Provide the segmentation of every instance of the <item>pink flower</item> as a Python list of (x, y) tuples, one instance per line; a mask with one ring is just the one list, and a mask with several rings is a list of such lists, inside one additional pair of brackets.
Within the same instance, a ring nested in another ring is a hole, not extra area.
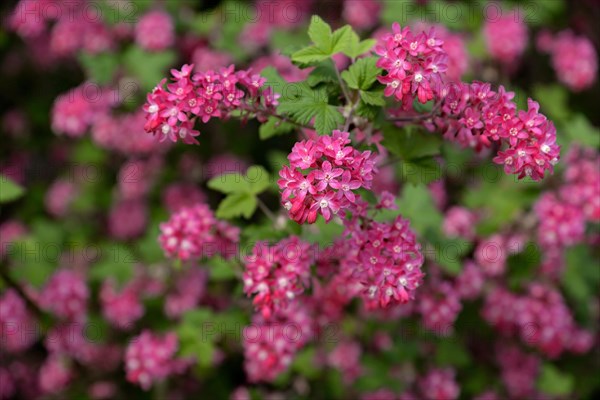
[(455, 371), (449, 367), (445, 369), (432, 369), (423, 377), (419, 381), (419, 386), (423, 395), (425, 400), (454, 400), (458, 398), (460, 393), (460, 388), (455, 379)]
[(151, 11), (145, 14), (140, 18), (135, 27), (135, 39), (137, 44), (143, 49), (151, 51), (158, 51), (166, 49), (173, 45), (175, 39), (175, 35), (173, 23), (171, 16), (167, 13), (163, 11), (155, 10), (157, 11)]
[(244, 292), (249, 296), (254, 296), (253, 304), (261, 313), (264, 319), (268, 319), (279, 310), (287, 308), (288, 304), (301, 294), (309, 283), (311, 257), (309, 253), (310, 245), (301, 241), (293, 235), (291, 238), (281, 241), (271, 248), (265, 243), (259, 243), (254, 247), (251, 255), (246, 258), (245, 263), (246, 270), (243, 275), (244, 285)]
[(358, 197), (354, 191), (361, 187), (370, 188), (373, 178), (374, 160), (369, 151), (359, 152), (349, 145), (348, 133), (335, 130), (331, 136), (319, 136), (315, 139), (309, 139), (296, 143), (288, 157), (291, 166), (283, 166), (278, 184), (282, 191), (281, 196), (283, 205), (289, 212), (290, 217), (298, 223), (313, 223), (319, 214), (323, 216), (327, 222), (331, 220), (333, 216), (346, 209), (352, 208)]
[(125, 360), (125, 368), (128, 381), (137, 384), (145, 391), (149, 390), (155, 382), (160, 381), (164, 379), (175, 372), (177, 363), (175, 356), (178, 346), (176, 334), (171, 332), (163, 336), (157, 335), (147, 330), (145, 330), (131, 341), (126, 349)]
[(38, 378), (40, 387), (43, 392), (47, 394), (55, 394), (60, 392), (65, 389), (73, 377), (73, 373), (70, 368), (69, 361), (59, 356), (50, 355), (43, 364), (40, 369)]
[(52, 275), (41, 292), (39, 302), (42, 308), (51, 312), (60, 318), (72, 321), (81, 321), (84, 319), (87, 307), (87, 301), (89, 297), (89, 290), (85, 282), (82, 277), (73, 271), (66, 269), (60, 269)]
[(0, 335), (2, 338), (2, 347), (10, 353), (16, 353), (28, 349), (37, 339), (37, 330), (33, 316), (27, 308), (25, 301), (20, 297), (14, 289), (8, 289), (0, 297)]
[(596, 80), (598, 67), (597, 54), (591, 41), (587, 38), (583, 36), (575, 36), (571, 31), (567, 30), (558, 33), (551, 47), (552, 63), (557, 75), (558, 79), (574, 91), (578, 92), (592, 87)]
[(525, 23), (518, 13), (514, 12), (510, 12), (496, 19), (486, 19), (483, 30), (488, 50), (492, 57), (505, 64), (509, 64), (520, 58), (526, 47), (528, 38), (527, 27)]
[(106, 280), (103, 284), (100, 293), (100, 297), (103, 315), (105, 319), (115, 327), (125, 330), (130, 330), (135, 322), (144, 315), (144, 307), (140, 300), (140, 295), (135, 287), (130, 285), (125, 286), (120, 292), (117, 292), (114, 281)]

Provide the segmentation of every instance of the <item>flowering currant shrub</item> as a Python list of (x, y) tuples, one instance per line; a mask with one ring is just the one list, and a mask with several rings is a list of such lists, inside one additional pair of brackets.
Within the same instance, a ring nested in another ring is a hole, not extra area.
[(501, 3), (456, 1), (339, 0), (330, 4), (311, 0), (249, 1), (17, 0), (3, 3), (2, 70), (8, 96), (2, 100), (0, 168), (0, 399), (338, 399), (399, 400), (590, 399), (600, 397), (600, 384), (592, 372), (600, 367), (600, 268), (600, 153), (597, 20), (598, 8), (593, 2), (542, 1)]

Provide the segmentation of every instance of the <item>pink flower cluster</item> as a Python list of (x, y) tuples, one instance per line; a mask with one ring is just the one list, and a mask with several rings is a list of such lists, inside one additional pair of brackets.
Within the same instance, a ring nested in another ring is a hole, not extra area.
[(143, 128), (145, 121), (145, 113), (141, 110), (131, 113), (116, 115), (108, 113), (98, 115), (91, 127), (91, 132), (92, 138), (97, 145), (102, 148), (115, 151), (128, 156), (138, 155), (159, 154), (168, 149), (164, 144), (159, 143), (151, 136), (146, 133)]
[(127, 285), (117, 292), (116, 284), (111, 280), (106, 280), (103, 284), (99, 294), (102, 309), (102, 313), (105, 319), (112, 325), (120, 329), (127, 330), (131, 329), (134, 323), (144, 315), (144, 307), (141, 301), (138, 289), (133, 285)]
[(177, 318), (184, 314), (185, 312), (194, 308), (205, 294), (207, 282), (207, 275), (206, 270), (198, 267), (193, 267), (186, 270), (178, 277), (172, 290), (165, 298), (164, 309), (165, 315), (173, 319)]
[(445, 72), (446, 78), (450, 81), (460, 82), (462, 77), (468, 70), (470, 62), (469, 52), (467, 51), (464, 34), (459, 32), (449, 31), (443, 24), (428, 24), (423, 21), (419, 21), (412, 27), (416, 31), (424, 31), (429, 30), (433, 27), (435, 30), (436, 37), (443, 41), (442, 48), (446, 54), (447, 58), (446, 62), (447, 68)]
[[(26, 39), (34, 39), (33, 43), (40, 43), (39, 39), (45, 39), (49, 36), (49, 48), (54, 56), (72, 56), (82, 49), (91, 53), (97, 53), (111, 49), (114, 45), (116, 37), (109, 27), (102, 19), (102, 14), (93, 16), (89, 1), (74, 1), (66, 2), (54, 0), (41, 0), (37, 1), (25, 0), (20, 0), (9, 19), (8, 24), (10, 28)], [(50, 22), (55, 22), (51, 27)]]
[(551, 54), (553, 68), (556, 72), (558, 79), (572, 90), (578, 92), (592, 87), (596, 80), (598, 68), (598, 56), (591, 40), (583, 36), (576, 36), (571, 30), (566, 30), (558, 33), (553, 39), (548, 32), (542, 32), (538, 40), (538, 46), (543, 51)]
[(470, 146), (479, 149), (490, 146), (492, 141), (504, 143), (507, 148), (499, 151), (493, 162), (504, 166), (505, 173), (517, 174), (519, 178), (528, 176), (535, 180), (542, 179), (546, 171), (553, 172), (553, 165), (558, 163), (560, 148), (556, 143), (556, 130), (553, 123), (539, 112), (539, 104), (531, 99), (528, 100), (528, 111), (517, 110), (513, 101), (514, 93), (506, 91), (501, 85), (496, 93), (488, 83), (474, 82), (470, 84), (463, 83), (450, 85), (442, 103), (440, 116), (434, 118), (431, 128), (442, 131), (446, 139), (457, 141), (463, 146)]
[(538, 230), (538, 242), (548, 251), (560, 251), (565, 248), (584, 241), (585, 235), (586, 222), (600, 222), (600, 154), (592, 149), (581, 149), (577, 147), (573, 147), (567, 156), (567, 166), (564, 176), (564, 182), (556, 192), (546, 192), (538, 199), (534, 207), (535, 213), (539, 221)]
[(168, 48), (174, 44), (175, 38), (174, 24), (170, 15), (164, 11), (154, 10), (142, 15), (135, 27), (135, 42), (143, 49), (151, 51), (160, 51)]
[(540, 358), (533, 354), (528, 354), (522, 351), (518, 346), (499, 343), (496, 350), (496, 356), (497, 362), (501, 370), (501, 377), (507, 392), (511, 398), (540, 398), (541, 394), (537, 392), (535, 383), (540, 369)]
[(416, 240), (416, 236), (409, 226), (409, 221), (399, 216), (392, 222), (386, 223), (366, 220), (362, 221), (358, 218), (346, 222), (344, 236), (349, 238), (350, 245), (343, 264), (343, 273), (350, 275), (352, 280), (362, 285), (361, 295), (368, 309), (384, 308), (390, 305), (402, 304), (407, 302), (414, 297), (414, 292), (420, 285), (424, 275), (421, 270), (424, 260), (420, 245)]
[(487, 321), (502, 332), (509, 335), (519, 334), (522, 341), (533, 347), (537, 348), (551, 358), (557, 357), (565, 351), (583, 353), (589, 350), (593, 345), (593, 335), (577, 327), (569, 309), (565, 303), (560, 292), (549, 286), (538, 283), (532, 283), (529, 287), (527, 294), (519, 295), (510, 292), (502, 288), (496, 288), (488, 294), (482, 313)]
[(519, 59), (523, 53), (527, 45), (528, 37), (527, 26), (522, 18), (523, 14), (519, 12), (510, 12), (497, 18), (490, 18), (486, 19), (483, 30), (488, 50), (491, 56), (502, 63), (509, 66)]
[(105, 115), (113, 104), (116, 102), (117, 96), (105, 92), (98, 94), (97, 87), (83, 82), (83, 84), (72, 89), (68, 92), (57, 97), (54, 103), (51, 114), (51, 123), (53, 131), (57, 134), (64, 134), (71, 137), (81, 137), (100, 117)]
[(251, 255), (246, 258), (245, 263), (246, 270), (243, 275), (244, 291), (248, 296), (254, 296), (253, 303), (256, 309), (262, 314), (263, 318), (267, 320), (274, 314), (287, 308), (289, 304), (301, 294), (309, 284), (311, 260), (310, 245), (302, 241), (295, 235), (272, 246), (264, 242), (260, 242), (255, 245)]
[(282, 312), (277, 312), (271, 316), (269, 320), (265, 320), (261, 314), (255, 314), (251, 324), (243, 329), (244, 367), (249, 380), (253, 382), (263, 381), (272, 382), (284, 371), (290, 366), (296, 354), (313, 335), (312, 321), (310, 317), (309, 311), (305, 305), (307, 299), (299, 299)]
[(444, 234), (449, 237), (459, 237), (468, 240), (473, 240), (476, 234), (475, 230), (475, 226), (478, 219), (476, 213), (464, 207), (454, 206), (447, 210), (444, 218), (443, 227)]
[(450, 336), (454, 331), (454, 324), (458, 315), (462, 309), (462, 305), (459, 294), (450, 282), (442, 281), (440, 282), (433, 282), (428, 285), (427, 290), (423, 290), (420, 294), (417, 309), (422, 316), (423, 326), (440, 336)]
[(419, 386), (424, 399), (429, 400), (454, 400), (458, 398), (460, 393), (460, 388), (456, 381), (456, 374), (454, 370), (450, 368), (446, 368), (444, 369), (432, 369), (423, 377), (419, 379)]
[(173, 83), (167, 84), (165, 91), (166, 78), (162, 80), (147, 97), (147, 101), (143, 108), (146, 113), (146, 123), (144, 127), (146, 131), (154, 133), (161, 142), (168, 139), (174, 142), (180, 140), (187, 144), (198, 143), (195, 137), (199, 135), (199, 131), (193, 129), (195, 121), (198, 117), (204, 124), (212, 118), (227, 118), (234, 109), (255, 114), (259, 120), (265, 121), (266, 112), (276, 106), (278, 95), (272, 92), (272, 88), (264, 88), (266, 79), (257, 74), (252, 74), (251, 70), (234, 71), (234, 65), (222, 69), (217, 73), (213, 71), (209, 71), (192, 75), (193, 65), (185, 64), (180, 71), (171, 69)]
[(239, 229), (223, 221), (217, 221), (211, 209), (205, 204), (196, 204), (195, 206), (182, 208), (177, 212), (166, 222), (160, 225), (161, 233), (159, 237), (159, 243), (168, 257), (180, 259), (184, 261), (191, 259), (197, 259), (218, 254), (227, 257), (233, 248), (239, 241)]
[(376, 54), (380, 56), (376, 65), (384, 70), (388, 74), (378, 77), (379, 82), (387, 86), (384, 91), (385, 96), (394, 96), (396, 100), (402, 101), (403, 110), (411, 110), (413, 101), (415, 97), (423, 104), (439, 96), (442, 91), (445, 77), (447, 57), (443, 47), (443, 41), (436, 37), (435, 27), (430, 29), (429, 33), (422, 32), (415, 35), (409, 27), (401, 28), (397, 22), (392, 25), (392, 32), (383, 35), (375, 49)]
[(61, 356), (51, 355), (46, 359), (39, 372), (39, 386), (43, 393), (48, 394), (55, 394), (63, 390), (73, 378), (74, 374), (71, 368), (70, 361)]
[(42, 291), (39, 298), (39, 303), (42, 308), (51, 312), (58, 317), (64, 319), (72, 321), (82, 321), (85, 317), (89, 295), (89, 289), (83, 278), (77, 273), (68, 269), (60, 269), (49, 279)]
[(342, 15), (343, 19), (355, 29), (369, 29), (375, 26), (378, 22), (380, 14), (383, 5), (377, 0), (344, 0)]
[(292, 219), (300, 224), (307, 222), (310, 224), (315, 222), (320, 213), (328, 223), (337, 214), (353, 207), (359, 196), (355, 191), (361, 187), (370, 189), (376, 167), (370, 151), (361, 152), (350, 146), (349, 133), (334, 130), (331, 136), (326, 135), (296, 143), (288, 157), (291, 166), (285, 166), (280, 170), (278, 184), (282, 192), (282, 202)]
[(168, 333), (162, 337), (149, 331), (145, 330), (131, 341), (127, 348), (125, 356), (125, 361), (127, 377), (127, 381), (137, 384), (144, 390), (149, 390), (154, 382), (161, 381), (173, 373), (177, 368), (177, 360), (175, 356), (178, 346), (177, 338), (175, 333)]
[(35, 322), (25, 302), (14, 289), (7, 289), (0, 298), (0, 336), (2, 345), (2, 349), (12, 353), (16, 353), (28, 349), (37, 339)]

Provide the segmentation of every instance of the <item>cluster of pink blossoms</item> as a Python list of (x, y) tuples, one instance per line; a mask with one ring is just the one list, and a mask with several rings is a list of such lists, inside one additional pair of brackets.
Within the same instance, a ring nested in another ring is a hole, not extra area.
[(196, 137), (201, 133), (193, 128), (197, 118), (206, 123), (212, 118), (226, 118), (235, 110), (256, 114), (259, 121), (265, 121), (267, 115), (277, 104), (278, 95), (273, 93), (272, 88), (264, 88), (266, 79), (257, 74), (252, 74), (251, 70), (234, 71), (234, 65), (222, 69), (218, 72), (210, 71), (199, 73), (192, 75), (193, 65), (185, 64), (180, 71), (171, 69), (173, 83), (168, 84), (165, 89), (166, 78), (162, 80), (147, 96), (147, 101), (143, 108), (146, 113), (146, 123), (144, 127), (146, 131), (156, 134), (160, 142), (168, 139), (174, 142), (180, 140), (187, 144), (198, 143)]
[(557, 357), (565, 351), (570, 351), (576, 353), (585, 353), (594, 345), (594, 339), (592, 334), (576, 326), (574, 319), (561, 294), (551, 287), (538, 283), (534, 283), (529, 286), (528, 294), (520, 295), (514, 294), (502, 288), (496, 288), (488, 294), (482, 313), (487, 321), (502, 332), (509, 335), (519, 334), (523, 342), (538, 349), (549, 357)]
[(135, 285), (127, 285), (117, 292), (116, 284), (111, 280), (108, 280), (103, 283), (100, 293), (100, 298), (102, 309), (102, 313), (105, 319), (112, 325), (120, 329), (127, 330), (131, 329), (136, 321), (144, 315), (144, 306), (140, 300), (140, 296)]
[(592, 149), (583, 149), (574, 146), (569, 152), (566, 158), (567, 167), (564, 173), (564, 182), (556, 192), (547, 192), (541, 195), (533, 207), (539, 222), (537, 234), (539, 244), (548, 252), (560, 252), (565, 248), (584, 241), (585, 235), (586, 222), (600, 222), (600, 154)]
[(262, 242), (257, 243), (254, 247), (251, 255), (246, 258), (245, 263), (246, 270), (243, 275), (244, 291), (248, 296), (254, 296), (253, 303), (257, 310), (259, 310), (263, 317), (268, 320), (274, 313), (287, 308), (288, 304), (302, 294), (309, 283), (311, 261), (310, 244), (303, 242), (295, 235), (272, 246)]
[(511, 12), (494, 19), (490, 18), (486, 19), (483, 29), (487, 47), (490, 54), (493, 58), (508, 66), (515, 63), (515, 60), (519, 59), (523, 53), (527, 45), (528, 37), (527, 26), (523, 19), (523, 14), (519, 12)]
[(390, 305), (403, 304), (413, 298), (415, 289), (420, 286), (424, 275), (421, 270), (424, 260), (420, 245), (416, 240), (416, 236), (409, 226), (409, 221), (399, 216), (392, 222), (387, 223), (372, 221), (361, 221), (360, 217), (346, 222), (345, 236), (349, 238), (350, 247), (343, 263), (343, 270), (362, 286), (361, 295), (368, 309), (384, 308)]
[(535, 382), (539, 372), (541, 361), (539, 357), (533, 354), (524, 353), (517, 345), (510, 345), (500, 342), (496, 347), (496, 360), (501, 370), (501, 377), (507, 392), (511, 398), (539, 398), (542, 394), (537, 392)]
[(417, 308), (422, 317), (423, 325), (428, 329), (432, 331), (439, 336), (450, 336), (453, 332), (453, 327), (457, 317), (462, 309), (462, 305), (459, 294), (451, 283), (446, 281), (440, 281), (438, 282), (429, 282), (427, 289), (420, 292)]
[(239, 228), (222, 221), (218, 221), (207, 204), (197, 204), (192, 207), (186, 207), (173, 214), (168, 221), (160, 225), (161, 234), (159, 240), (161, 246), (168, 257), (180, 259), (184, 261), (191, 259), (198, 259), (204, 257), (209, 257), (219, 253), (227, 258), (235, 244), (239, 242)]
[(309, 139), (296, 143), (288, 157), (291, 166), (285, 166), (280, 170), (278, 184), (282, 192), (282, 202), (292, 219), (301, 224), (306, 222), (310, 224), (316, 221), (318, 214), (322, 215), (328, 223), (335, 215), (353, 207), (359, 196), (355, 191), (361, 187), (370, 189), (376, 167), (371, 152), (367, 151), (360, 152), (350, 145), (349, 133), (334, 130), (331, 136), (319, 136), (314, 139)]
[(111, 106), (115, 104), (118, 97), (114, 91), (110, 93), (106, 92), (99, 93), (96, 86), (85, 83), (57, 97), (54, 103), (51, 114), (51, 123), (53, 131), (57, 134), (64, 134), (71, 137), (80, 137), (102, 116), (106, 115)]
[(252, 320), (252, 324), (244, 328), (243, 333), (244, 361), (244, 368), (249, 380), (253, 382), (263, 381), (272, 382), (284, 371), (290, 366), (296, 354), (313, 336), (312, 320), (310, 316), (309, 310), (306, 306), (308, 299), (300, 298), (283, 311), (277, 311), (266, 320), (261, 314), (255, 314)]
[(169, 333), (163, 336), (159, 336), (147, 331), (143, 331), (140, 335), (133, 339), (127, 348), (125, 356), (125, 361), (127, 377), (128, 381), (139, 385), (145, 390), (149, 390), (154, 382), (163, 380), (177, 370), (180, 361), (174, 357), (178, 347), (177, 336), (173, 333)]
[(164, 311), (167, 316), (173, 319), (177, 318), (184, 314), (185, 312), (194, 308), (205, 294), (207, 282), (207, 275), (206, 270), (198, 267), (192, 267), (185, 270), (182, 275), (178, 277), (171, 292), (167, 294), (164, 305)]
[(394, 96), (396, 100), (401, 101), (403, 110), (411, 110), (413, 101), (415, 97), (423, 104), (439, 96), (443, 89), (447, 58), (446, 54), (442, 47), (443, 41), (436, 37), (434, 27), (427, 33), (413, 34), (409, 27), (401, 28), (397, 22), (392, 25), (392, 32), (383, 35), (375, 49), (376, 54), (380, 56), (376, 65), (384, 70), (388, 74), (378, 77), (379, 82), (387, 86), (384, 91), (385, 96)]
[(540, 50), (551, 54), (553, 68), (556, 72), (558, 79), (572, 90), (578, 92), (592, 87), (596, 80), (598, 68), (598, 57), (592, 41), (584, 36), (577, 36), (570, 30), (560, 31), (554, 38), (549, 32), (545, 31), (541, 32), (538, 38), (538, 46)]
[(151, 51), (158, 51), (166, 49), (173, 45), (175, 41), (175, 34), (174, 25), (170, 14), (160, 10), (154, 10), (145, 14), (140, 18), (135, 27), (135, 42), (143, 49)]
[(470, 146), (479, 149), (490, 146), (493, 141), (505, 144), (507, 148), (498, 152), (493, 161), (503, 166), (507, 174), (517, 174), (519, 178), (528, 176), (535, 180), (542, 179), (546, 171), (553, 172), (553, 165), (558, 163), (560, 148), (556, 143), (556, 130), (553, 123), (539, 112), (539, 104), (531, 99), (528, 100), (528, 111), (518, 110), (513, 100), (514, 93), (506, 91), (501, 85), (496, 93), (488, 83), (474, 82), (470, 84), (463, 83), (450, 85), (441, 104), (441, 113), (428, 128), (442, 131), (446, 139), (456, 141), (464, 147)]
[(85, 317), (89, 295), (89, 289), (84, 279), (77, 273), (68, 269), (61, 269), (54, 274), (49, 280), (40, 295), (39, 302), (42, 308), (51, 312), (60, 318), (72, 321), (82, 321)]
[(37, 333), (34, 319), (25, 302), (14, 289), (8, 289), (0, 298), (0, 336), (2, 339), (2, 348), (11, 353), (16, 353), (28, 349), (37, 339)]

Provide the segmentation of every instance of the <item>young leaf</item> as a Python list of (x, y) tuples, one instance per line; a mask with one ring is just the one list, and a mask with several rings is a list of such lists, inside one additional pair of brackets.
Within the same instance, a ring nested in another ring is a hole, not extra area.
[(291, 58), (293, 62), (304, 64), (310, 64), (316, 62), (322, 61), (330, 57), (330, 54), (320, 49), (315, 46), (309, 46), (293, 53)]
[(325, 90), (312, 90), (306, 83), (302, 83), (299, 87), (300, 91), (298, 96), (294, 99), (288, 99), (280, 100), (278, 111), (282, 113), (287, 114), (296, 122), (302, 124), (309, 124), (314, 117), (314, 123), (316, 131), (320, 134), (328, 134), (344, 121), (343, 117), (336, 107), (328, 104), (328, 97)]
[(209, 188), (226, 194), (235, 193), (250, 192), (250, 185), (245, 176), (239, 173), (231, 173), (229, 174), (225, 174), (215, 177), (208, 181), (207, 185)]
[(332, 55), (342, 52), (346, 52), (350, 45), (353, 31), (349, 25), (346, 25), (336, 30), (333, 34), (332, 41), (332, 47), (330, 53)]
[(3, 175), (0, 175), (0, 203), (5, 203), (10, 202), (16, 200), (21, 197), (24, 193), (24, 189), (18, 184), (11, 179)]
[(249, 193), (232, 193), (223, 199), (219, 205), (216, 214), (217, 218), (231, 219), (242, 216), (248, 219), (252, 216), (257, 206), (257, 200), (255, 196)]
[(361, 90), (360, 92), (360, 96), (363, 102), (370, 105), (379, 106), (385, 106), (385, 101), (383, 93), (384, 92), (380, 90), (376, 91), (367, 91)]
[(329, 53), (332, 48), (332, 31), (329, 25), (324, 21), (317, 15), (313, 15), (308, 29), (308, 34), (310, 38), (317, 48), (321, 50), (325, 53)]
[(543, 393), (555, 396), (564, 396), (570, 394), (573, 389), (574, 380), (572, 375), (560, 372), (553, 364), (545, 363), (542, 368), (537, 384), (538, 389)]
[(286, 134), (293, 131), (296, 127), (294, 125), (280, 120), (280, 119), (274, 117), (270, 117), (268, 121), (260, 126), (259, 131), (259, 137), (261, 140), (265, 140), (274, 136)]
[(342, 77), (346, 82), (350, 88), (355, 89), (368, 90), (377, 78), (377, 76), (381, 74), (381, 69), (376, 66), (377, 59), (374, 57), (368, 57), (366, 58), (362, 58), (350, 66), (348, 70), (342, 72)]
[(347, 57), (355, 58), (370, 51), (372, 47), (376, 44), (376, 39), (367, 39), (361, 42), (358, 35), (353, 31), (351, 31), (348, 45), (344, 53)]
[(267, 189), (270, 183), (270, 179), (269, 174), (262, 166), (255, 166), (257, 165), (249, 167), (246, 173), (246, 179), (249, 184), (249, 193), (253, 194), (257, 194), (261, 193)]

